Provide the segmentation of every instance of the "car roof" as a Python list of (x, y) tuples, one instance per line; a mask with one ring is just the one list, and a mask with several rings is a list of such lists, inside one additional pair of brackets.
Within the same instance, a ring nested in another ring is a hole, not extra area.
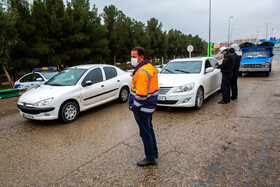
[(180, 58), (174, 59), (171, 61), (169, 62), (178, 61), (199, 61), (197, 60), (202, 61), (209, 59), (213, 59), (213, 57), (193, 57), (191, 58)]
[(95, 67), (114, 67), (114, 66), (106, 64), (85, 64), (83, 65), (79, 65), (71, 67), (69, 68), (74, 68), (85, 69), (89, 69)]

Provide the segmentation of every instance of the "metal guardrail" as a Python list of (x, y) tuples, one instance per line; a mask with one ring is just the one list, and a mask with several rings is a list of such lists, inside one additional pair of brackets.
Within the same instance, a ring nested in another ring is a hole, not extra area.
[(0, 99), (3, 99), (13, 97), (17, 97), (18, 95), (18, 89), (8, 89), (4, 90), (0, 90)]
[(22, 89), (14, 88), (12, 89), (0, 90), (0, 99), (3, 99), (8, 98), (21, 96), (26, 90), (27, 89)]

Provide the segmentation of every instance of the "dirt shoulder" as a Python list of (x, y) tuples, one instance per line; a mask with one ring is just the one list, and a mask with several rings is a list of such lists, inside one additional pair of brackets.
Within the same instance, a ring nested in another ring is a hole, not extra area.
[(13, 98), (0, 99), (0, 116), (1, 116), (17, 112), (18, 111), (17, 106), (18, 97), (11, 97)]

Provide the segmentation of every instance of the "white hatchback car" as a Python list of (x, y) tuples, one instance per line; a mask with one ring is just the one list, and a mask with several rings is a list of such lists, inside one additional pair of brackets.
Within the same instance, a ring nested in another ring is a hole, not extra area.
[(159, 89), (158, 104), (159, 106), (178, 107), (194, 107), (198, 109), (202, 107), (204, 99), (221, 89), (221, 73), (219, 69), (215, 69), (215, 64), (219, 62), (211, 57), (203, 57), (199, 58), (190, 58), (176, 59), (169, 62), (162, 70), (158, 75), (159, 77)]
[(19, 99), (17, 105), (20, 111), (21, 115), (25, 118), (33, 120), (49, 120), (61, 118), (65, 123), (74, 121), (77, 117), (80, 111), (84, 111), (88, 109), (108, 102), (117, 99), (121, 102), (125, 102), (128, 100), (131, 81), (131, 75), (114, 66), (108, 65), (95, 65), (81, 65), (72, 67), (62, 71), (58, 74), (39, 87), (31, 90), (23, 94)]

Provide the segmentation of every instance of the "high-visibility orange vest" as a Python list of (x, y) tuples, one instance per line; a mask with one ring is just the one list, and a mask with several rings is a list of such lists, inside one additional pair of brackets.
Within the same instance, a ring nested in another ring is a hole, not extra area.
[(158, 73), (154, 66), (153, 66), (149, 63), (138, 69), (138, 70), (134, 75), (132, 79), (131, 88), (132, 91), (136, 93), (136, 95), (147, 96), (154, 93), (154, 92), (158, 91), (158, 77), (157, 73)]
[(159, 93), (158, 89), (158, 77), (157, 70), (149, 63), (147, 63), (139, 68), (134, 74), (133, 79), (132, 77), (131, 90), (129, 100), (130, 110), (134, 111), (132, 112), (137, 112), (152, 113), (155, 111), (157, 104), (157, 98)]

